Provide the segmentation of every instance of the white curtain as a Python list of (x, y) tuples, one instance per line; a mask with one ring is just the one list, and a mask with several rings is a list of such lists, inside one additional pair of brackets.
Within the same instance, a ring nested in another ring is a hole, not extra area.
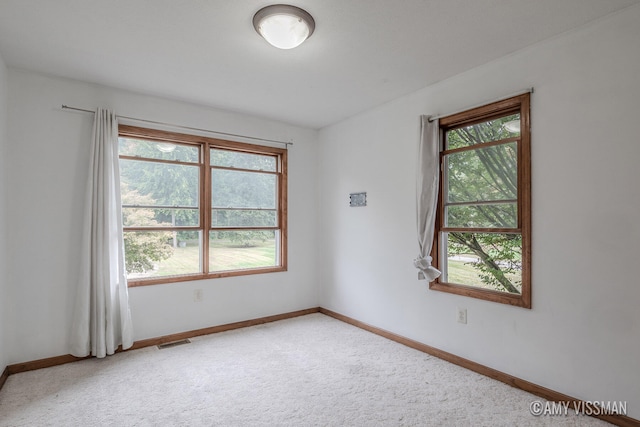
[(80, 357), (91, 355), (101, 358), (114, 353), (120, 344), (125, 349), (133, 345), (133, 337), (124, 259), (118, 156), (118, 130), (117, 119), (113, 111), (97, 108), (94, 120), (89, 174), (87, 188), (80, 263), (80, 277), (77, 290), (77, 296), (71, 335), (71, 354)]
[(433, 259), (430, 255), (433, 243), (439, 184), (439, 155), (440, 151), (439, 130), (439, 120), (429, 121), (429, 117), (422, 115), (421, 120), (421, 132), (418, 150), (417, 181), (417, 225), (419, 249), (419, 255), (414, 261), (415, 267), (420, 270), (429, 283), (439, 277), (441, 272), (431, 265)]

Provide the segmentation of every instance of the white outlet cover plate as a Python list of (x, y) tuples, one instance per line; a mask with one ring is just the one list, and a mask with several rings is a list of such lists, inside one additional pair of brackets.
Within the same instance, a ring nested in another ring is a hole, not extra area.
[(462, 308), (458, 308), (457, 315), (457, 319), (459, 323), (466, 324), (467, 322), (467, 310)]

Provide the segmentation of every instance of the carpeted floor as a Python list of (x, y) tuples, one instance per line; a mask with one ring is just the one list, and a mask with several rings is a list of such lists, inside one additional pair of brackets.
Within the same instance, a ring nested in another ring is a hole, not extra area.
[(584, 416), (533, 417), (528, 408), (537, 397), (522, 391), (323, 315), (312, 315), (191, 339), (193, 343), (160, 350), (154, 347), (122, 353), (100, 360), (94, 359), (10, 376), (0, 394), (0, 426), (387, 426), (592, 426), (609, 424)]

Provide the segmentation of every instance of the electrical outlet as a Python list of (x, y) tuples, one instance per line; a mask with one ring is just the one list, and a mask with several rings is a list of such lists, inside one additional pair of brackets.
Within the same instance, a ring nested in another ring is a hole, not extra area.
[(457, 311), (457, 319), (458, 323), (467, 324), (467, 310), (464, 308), (458, 308)]
[(196, 289), (195, 291), (194, 289), (193, 296), (194, 302), (202, 302), (203, 300), (203, 290), (201, 289)]

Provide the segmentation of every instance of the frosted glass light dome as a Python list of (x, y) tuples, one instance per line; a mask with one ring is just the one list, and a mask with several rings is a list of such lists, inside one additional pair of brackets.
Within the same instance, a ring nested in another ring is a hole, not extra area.
[(254, 16), (253, 23), (256, 30), (267, 42), (276, 47), (282, 49), (291, 49), (297, 47), (309, 37), (310, 37), (315, 28), (315, 21), (308, 12), (294, 6), (279, 4), (268, 6), (259, 10)]

